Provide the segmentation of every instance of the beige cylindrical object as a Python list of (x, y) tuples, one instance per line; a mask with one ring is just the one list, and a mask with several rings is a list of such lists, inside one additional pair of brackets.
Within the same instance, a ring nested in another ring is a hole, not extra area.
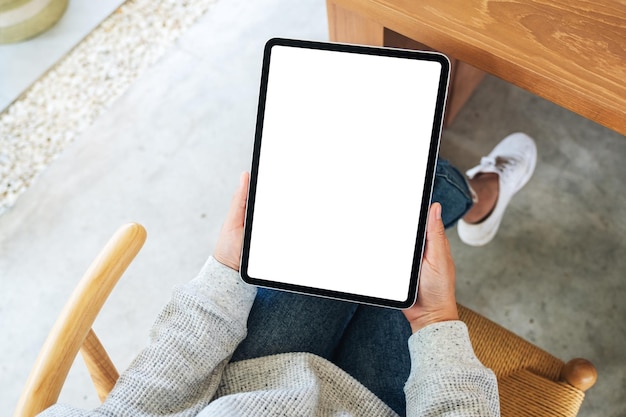
[(0, 0), (0, 43), (9, 43), (21, 41), (35, 36), (45, 31), (55, 24), (62, 16), (67, 8), (68, 0)]

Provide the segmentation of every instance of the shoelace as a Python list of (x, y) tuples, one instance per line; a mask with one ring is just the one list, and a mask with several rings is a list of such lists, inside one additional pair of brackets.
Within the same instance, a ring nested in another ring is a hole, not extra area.
[(513, 157), (490, 157), (482, 157), (479, 165), (467, 171), (466, 174), (469, 178), (473, 178), (477, 174), (481, 172), (496, 172), (504, 179), (508, 177), (518, 164), (519, 160)]

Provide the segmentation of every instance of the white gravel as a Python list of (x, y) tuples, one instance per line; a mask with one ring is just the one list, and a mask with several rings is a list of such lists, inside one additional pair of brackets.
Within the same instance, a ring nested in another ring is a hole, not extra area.
[(190, 27), (216, 0), (190, 0), (186, 1), (166, 0), (128, 0), (103, 22), (50, 70), (36, 82), (17, 100), (0, 114), (0, 215), (13, 206), (18, 197), (33, 183), (41, 171), (71, 142), (123, 93), (138, 76), (161, 56), (178, 36)]

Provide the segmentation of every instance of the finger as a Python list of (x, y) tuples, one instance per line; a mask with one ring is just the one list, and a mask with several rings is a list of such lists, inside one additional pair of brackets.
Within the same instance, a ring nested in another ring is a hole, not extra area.
[(440, 203), (436, 202), (431, 205), (429, 213), (428, 221), (427, 226), (427, 240), (440, 240), (441, 238), (445, 238), (445, 228), (442, 221), (442, 207)]
[(445, 228), (442, 221), (442, 208), (440, 203), (436, 202), (431, 205), (431, 207), (427, 223), (425, 256), (428, 259), (435, 260), (446, 253), (448, 246), (448, 241), (445, 232)]
[(249, 172), (243, 172), (240, 177), (239, 185), (237, 190), (233, 196), (228, 214), (226, 224), (231, 228), (243, 226), (245, 215), (245, 213), (249, 183)]
[(247, 199), (248, 190), (249, 184), (249, 172), (243, 172), (240, 176), (240, 181), (238, 191), (238, 209), (242, 209), (245, 210)]

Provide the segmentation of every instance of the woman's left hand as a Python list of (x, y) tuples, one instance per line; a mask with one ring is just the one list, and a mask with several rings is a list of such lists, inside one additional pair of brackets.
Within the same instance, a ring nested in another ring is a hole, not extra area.
[(240, 263), (243, 241), (244, 223), (249, 182), (250, 175), (247, 171), (241, 174), (239, 186), (232, 199), (228, 214), (220, 232), (213, 256), (216, 260), (226, 266), (238, 271)]

